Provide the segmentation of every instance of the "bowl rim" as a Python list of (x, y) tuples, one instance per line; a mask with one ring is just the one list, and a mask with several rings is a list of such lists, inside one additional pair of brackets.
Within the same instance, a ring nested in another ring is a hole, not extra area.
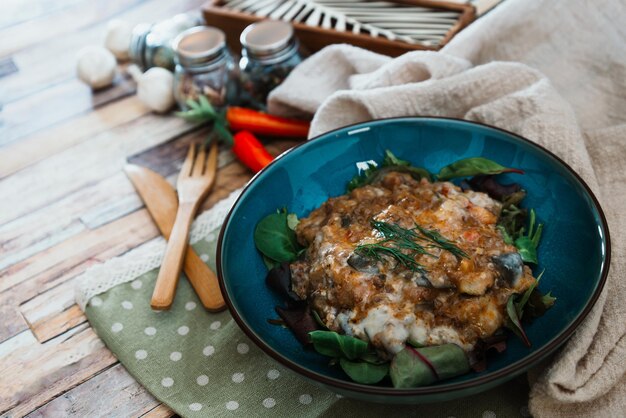
[[(375, 119), (343, 126), (323, 133), (294, 146), (280, 154), (269, 164), (251, 178), (246, 184), (228, 212), (221, 227), (217, 243), (216, 267), (220, 289), (230, 312), (241, 330), (264, 352), (282, 365), (309, 379), (338, 389), (374, 395), (382, 395), (397, 398), (440, 394), (468, 389), (495, 382), (503, 378), (516, 376), (558, 348), (570, 338), (574, 332), (587, 316), (596, 303), (606, 283), (611, 261), (611, 245), (608, 223), (598, 199), (584, 180), (562, 159), (541, 145), (510, 131), (484, 123), (457, 118), (437, 116), (416, 116), (412, 117), (395, 117)], [(565, 168), (584, 189), (595, 207), (602, 229), (606, 250), (604, 254), (603, 266), (597, 286), (588, 302), (580, 313), (569, 326), (545, 345), (529, 355), (505, 367), (467, 381), (406, 389), (361, 384), (326, 376), (308, 369), (277, 352), (260, 338), (239, 314), (233, 303), (227, 290), (222, 267), (222, 247), (226, 228), (233, 212), (248, 189), (255, 183), (258, 178), (279, 160), (297, 149), (310, 143), (332, 135), (340, 131), (356, 130), (374, 122), (419, 121), (429, 120), (460, 122), (462, 124), (475, 125), (503, 133), (523, 142), (554, 159)]]

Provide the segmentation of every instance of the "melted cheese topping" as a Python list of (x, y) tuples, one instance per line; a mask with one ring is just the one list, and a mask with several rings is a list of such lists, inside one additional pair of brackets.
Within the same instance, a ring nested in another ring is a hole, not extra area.
[[(483, 193), (463, 190), (449, 182), (416, 181), (407, 174), (389, 173), (376, 184), (355, 189), (350, 194), (330, 199), (300, 222), (296, 230), (299, 241), (308, 247), (305, 259), (291, 264), (293, 289), (302, 299), (307, 299), (329, 329), (369, 341), (383, 353), (391, 355), (401, 350), (406, 342), (423, 345), (454, 343), (470, 351), (478, 340), (492, 335), (504, 324), (506, 303), (511, 293), (521, 293), (535, 281), (529, 268), (523, 265), (515, 247), (505, 243), (495, 226), (501, 207), (499, 203)], [(443, 249), (429, 248), (431, 255), (420, 255), (415, 259), (427, 269), (425, 274), (405, 269), (393, 259), (373, 260), (360, 258), (353, 252), (356, 246), (381, 241), (380, 233), (371, 226), (370, 219), (393, 223), (409, 230), (416, 223), (427, 229), (434, 229), (468, 254), (468, 258), (458, 258)], [(501, 272), (503, 263), (519, 273), (513, 276)]]

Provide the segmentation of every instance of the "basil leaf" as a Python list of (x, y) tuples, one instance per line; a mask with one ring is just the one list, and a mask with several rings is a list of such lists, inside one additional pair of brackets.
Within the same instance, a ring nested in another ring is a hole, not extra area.
[(300, 249), (297, 240), (295, 232), (288, 227), (287, 214), (285, 210), (277, 213), (273, 213), (265, 217), (258, 223), (254, 232), (254, 239), (257, 249), (268, 258), (277, 262), (290, 262), (296, 260)]
[(523, 174), (523, 171), (517, 169), (505, 167), (491, 160), (481, 157), (472, 157), (470, 158), (462, 159), (442, 168), (437, 176), (438, 180), (446, 180), (454, 178), (481, 175), (490, 175), (508, 172), (513, 172)]
[(515, 333), (524, 343), (527, 347), (531, 347), (531, 343), (526, 335), (521, 323), (517, 311), (514, 301), (516, 296), (515, 293), (509, 297), (506, 307), (506, 310), (508, 317), (505, 322), (505, 326)]
[(359, 358), (368, 351), (368, 343), (360, 339), (349, 336), (339, 334), (333, 331), (314, 331), (309, 333), (310, 340), (313, 344), (316, 351), (320, 354), (335, 358), (344, 357), (351, 361)]
[(341, 357), (340, 361), (340, 365), (344, 372), (355, 382), (365, 384), (374, 384), (380, 382), (388, 373), (389, 368), (388, 364), (374, 364), (366, 362), (353, 362)]

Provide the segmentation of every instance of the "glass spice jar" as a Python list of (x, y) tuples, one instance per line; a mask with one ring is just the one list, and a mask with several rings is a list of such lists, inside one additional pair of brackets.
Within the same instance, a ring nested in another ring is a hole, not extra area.
[(155, 24), (142, 23), (134, 27), (131, 37), (129, 49), (129, 54), (132, 61), (140, 67), (144, 71), (152, 67), (162, 67), (173, 71), (175, 67), (174, 54), (172, 43), (175, 37), (185, 30), (203, 24), (203, 19), (198, 13), (184, 13), (176, 15), (171, 18)]
[(181, 109), (188, 110), (187, 101), (191, 99), (197, 101), (200, 95), (205, 95), (213, 106), (220, 107), (227, 103), (227, 90), (232, 90), (229, 86), (233, 85), (235, 80), (234, 71), (234, 61), (226, 46), (224, 32), (214, 27), (200, 26), (188, 30), (180, 34), (174, 41), (175, 58), (176, 62), (174, 85), (174, 96)]
[(284, 80), (294, 67), (302, 61), (302, 56), (299, 50), (299, 44), (294, 35), (293, 27), (288, 22), (272, 20), (265, 20), (248, 26), (242, 33), (240, 37), (242, 48), (242, 55), (239, 62), (241, 91), (240, 101), (247, 106), (263, 110), (266, 108), (266, 101), (268, 94)]

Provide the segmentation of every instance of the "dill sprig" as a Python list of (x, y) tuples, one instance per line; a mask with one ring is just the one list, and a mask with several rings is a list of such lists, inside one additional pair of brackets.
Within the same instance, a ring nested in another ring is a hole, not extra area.
[(396, 224), (392, 224), (375, 220), (371, 220), (370, 222), (373, 228), (377, 230), (385, 237), (386, 241), (393, 241), (398, 248), (410, 250), (416, 253), (416, 255), (427, 254), (433, 256), (426, 249), (424, 246), (416, 242), (420, 237), (416, 234), (414, 229), (405, 229)]
[[(450, 252), (458, 257), (468, 257), (466, 253), (452, 242), (444, 237), (437, 231), (424, 228), (416, 224), (415, 228), (409, 229), (404, 228), (396, 224), (373, 220), (370, 221), (373, 228), (382, 234), (384, 239), (376, 243), (359, 245), (355, 248), (355, 252), (364, 257), (370, 258), (379, 261), (384, 261), (383, 256), (387, 256), (397, 260), (399, 264), (413, 271), (425, 273), (426, 271), (423, 265), (416, 261), (416, 257), (420, 255), (427, 255), (435, 257), (432, 253), (428, 252), (427, 248), (439, 248)], [(429, 242), (429, 246), (425, 246), (416, 241), (424, 241)]]
[(419, 231), (426, 240), (432, 242), (432, 246), (442, 249), (451, 253), (457, 257), (462, 258), (469, 258), (467, 254), (460, 248), (451, 241), (444, 237), (436, 230), (431, 230), (424, 228), (417, 224), (415, 224), (415, 229)]
[(385, 240), (378, 243), (360, 245), (356, 247), (355, 252), (364, 257), (370, 258), (379, 261), (383, 261), (382, 255), (386, 255), (397, 260), (399, 264), (410, 270), (423, 273), (425, 272), (424, 266), (419, 263), (415, 260), (415, 254), (409, 252), (409, 254), (402, 252), (400, 248), (382, 245), (390, 240)]

